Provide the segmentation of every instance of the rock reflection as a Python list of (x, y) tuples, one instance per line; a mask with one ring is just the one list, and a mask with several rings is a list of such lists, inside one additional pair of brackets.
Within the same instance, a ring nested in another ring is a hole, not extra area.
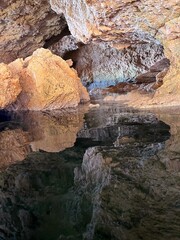
[[(168, 115), (145, 113), (140, 113), (115, 107), (108, 114), (108, 107), (99, 109), (93, 110), (87, 113), (83, 124), (83, 111), (63, 117), (59, 114), (44, 113), (41, 115), (28, 113), (14, 117), (18, 121), (24, 122), (23, 129), (24, 133), (28, 133), (31, 138), (29, 146), (36, 151), (28, 155), (24, 161), (13, 164), (0, 172), (0, 239), (5, 240), (86, 240), (112, 240), (150, 240), (154, 239), (161, 240), (178, 240), (180, 216), (178, 210), (180, 204), (179, 185), (179, 175), (175, 165), (171, 166), (170, 162), (179, 159), (179, 139), (180, 135), (178, 119)], [(59, 150), (61, 146), (71, 146), (74, 134), (82, 124), (83, 128), (79, 132), (74, 146), (61, 152), (54, 153), (43, 152), (47, 150), (55, 151)], [(69, 139), (61, 141), (58, 135), (65, 137), (67, 129), (71, 130)], [(45, 141), (49, 137), (53, 142), (57, 141), (54, 146), (50, 143), (48, 148)], [(171, 138), (169, 134), (169, 126), (161, 121), (174, 126), (171, 130)]]
[(168, 115), (166, 111), (163, 112), (163, 111), (157, 114), (158, 118), (170, 126), (170, 130), (171, 136), (166, 142), (164, 151), (159, 153), (159, 158), (160, 158), (162, 162), (164, 162), (168, 170), (173, 171), (180, 172), (180, 115), (178, 114), (179, 110), (180, 109), (170, 109), (172, 110), (168, 110)]
[(25, 127), (28, 131), (31, 136), (32, 136), (33, 140), (30, 145), (33, 151), (37, 151), (42, 150), (48, 152), (58, 152), (73, 146), (76, 140), (77, 133), (81, 128), (83, 124), (84, 120), (83, 121), (84, 114), (87, 108), (82, 108), (76, 111), (68, 112), (63, 112), (53, 111), (44, 113), (42, 112), (28, 112), (22, 115), (23, 119), (23, 123)]
[(17, 112), (11, 116), (14, 121), (20, 122), (24, 129), (29, 132), (32, 138), (31, 145), (33, 151), (43, 150), (49, 152), (57, 152), (69, 147), (73, 146), (75, 141), (76, 141), (76, 137), (77, 133), (82, 126), (84, 121), (84, 113), (88, 110), (88, 106), (83, 106), (77, 110), (67, 111), (61, 111), (39, 112), (30, 111), (28, 112)]
[(83, 159), (82, 166), (80, 167), (75, 168), (74, 174), (74, 178), (75, 184), (77, 187), (77, 191), (80, 198), (86, 197), (86, 198), (90, 199), (92, 206), (92, 215), (91, 220), (86, 227), (86, 231), (83, 234), (83, 239), (91, 240), (93, 238), (99, 214), (101, 202), (101, 194), (105, 186), (107, 186), (110, 182), (110, 174), (111, 170), (109, 166), (112, 160), (112, 158), (110, 157), (104, 158), (102, 154), (98, 149), (97, 147), (92, 147), (94, 148), (88, 148), (85, 153)]
[(21, 161), (24, 160), (27, 155), (31, 152), (30, 143), (30, 138), (29, 134), (21, 129), (16, 129), (12, 130), (8, 129), (1, 132), (0, 133), (0, 169), (9, 165), (17, 161)]
[(9, 166), (17, 161), (21, 161), (25, 159), (27, 155), (31, 152), (37, 152), (41, 150), (48, 152), (58, 152), (73, 146), (76, 140), (77, 134), (83, 125), (84, 119), (84, 115), (87, 110), (88, 106), (81, 106), (78, 110), (62, 112), (63, 111), (39, 112), (25, 112), (7, 113), (7, 117), (9, 115), (10, 122), (1, 122), (0, 129), (0, 168)]

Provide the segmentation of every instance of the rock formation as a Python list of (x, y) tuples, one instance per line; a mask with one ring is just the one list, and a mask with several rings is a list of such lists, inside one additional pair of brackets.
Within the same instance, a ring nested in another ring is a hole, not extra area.
[[(173, 105), (178, 104), (179, 100), (179, 51), (179, 16), (180, 14), (179, 1), (175, 0), (170, 1), (166, 0), (161, 1), (153, 0), (132, 1), (110, 0), (109, 1), (85, 0), (70, 1), (66, 0), (50, 0), (50, 5), (47, 0), (29, 0), (24, 3), (19, 0), (12, 0), (7, 3), (3, 0), (1, 4), (1, 10), (0, 14), (1, 20), (0, 55), (1, 61), (9, 62), (19, 57), (26, 57), (39, 47), (45, 46), (66, 59), (69, 54), (68, 52), (77, 50), (82, 43), (89, 44), (76, 52), (77, 56), (73, 66), (77, 68), (79, 74), (85, 84), (96, 83), (90, 87), (96, 87), (100, 84), (105, 86), (119, 82), (132, 80), (140, 74), (147, 72), (152, 65), (163, 58), (163, 45), (166, 57), (170, 60), (171, 66), (169, 72), (165, 68), (157, 78), (157, 83), (154, 87), (149, 86), (145, 89), (155, 90), (159, 88), (153, 99), (150, 99), (149, 103), (158, 104), (166, 104), (169, 100), (169, 105)], [(165, 77), (162, 86), (162, 79), (166, 75)]]
[(57, 42), (51, 45), (49, 48), (53, 53), (64, 58), (65, 54), (69, 53), (69, 52), (77, 50), (79, 47), (79, 43), (80, 45), (79, 41), (77, 41), (72, 35), (68, 35), (63, 37), (61, 38), (63, 39), (61, 39)]
[[(69, 67), (69, 64), (58, 56), (54, 55), (48, 50), (43, 49), (39, 49), (34, 52), (32, 56), (25, 59), (18, 59), (8, 65), (2, 65), (2, 74), (4, 74), (2, 77), (6, 80), (3, 83), (7, 89), (4, 88), (3, 97), (8, 97), (8, 93), (12, 99), (8, 99), (8, 103), (4, 102), (1, 103), (2, 107), (8, 105), (6, 104), (15, 101), (18, 94), (19, 95), (15, 103), (13, 103), (8, 109), (15, 110), (37, 110), (58, 109), (70, 107), (75, 107), (81, 102), (85, 102), (89, 100), (89, 96), (86, 90), (82, 85), (79, 79), (75, 70)], [(12, 74), (19, 77), (16, 79), (12, 78)], [(5, 82), (10, 81), (9, 85)], [(20, 94), (19, 93), (22, 87), (22, 90)], [(17, 86), (15, 89), (15, 82)], [(20, 81), (20, 86), (18, 85)]]
[(5, 64), (1, 63), (0, 66), (0, 109), (3, 108), (4, 108), (14, 102), (17, 98), (22, 89), (20, 85), (19, 78), (19, 76), (15, 74), (15, 76), (13, 73), (10, 68), (10, 67)]
[(28, 1), (14, 0), (7, 1), (5, 0), (1, 0), (0, 5), (0, 30), (1, 34), (0, 39), (0, 62), (8, 63), (20, 57), (26, 57), (30, 55), (38, 48), (44, 46), (46, 40), (50, 39), (52, 36), (60, 34), (65, 27), (66, 23), (62, 15), (57, 15), (51, 10), (49, 2), (46, 0), (26, 0)]
[(168, 58), (169, 58), (171, 62), (171, 66), (169, 71), (168, 73), (163, 80), (163, 84), (161, 88), (160, 87), (154, 97), (154, 102), (166, 105), (179, 105), (178, 102), (180, 102), (180, 80), (179, 82), (180, 76), (180, 35), (179, 37), (180, 31), (180, 17), (177, 18), (173, 19), (166, 23), (164, 25), (160, 30), (161, 30), (161, 34), (159, 37), (162, 41), (165, 49), (165, 53)]
[(105, 42), (114, 48), (119, 49), (125, 48), (141, 43), (158, 43), (159, 40), (164, 47), (166, 56), (170, 59), (171, 67), (169, 72), (164, 80), (164, 84), (155, 95), (153, 100), (155, 105), (156, 104), (164, 101), (165, 105), (170, 100), (172, 105), (179, 103), (179, 80), (178, 82), (179, 74), (179, 48), (180, 44), (179, 35), (180, 30), (179, 21), (180, 10), (179, 5), (179, 1), (174, 0), (172, 1), (165, 0), (161, 1), (154, 1), (150, 0), (146, 1), (115, 1), (111, 0), (107, 1), (94, 1), (80, 0), (71, 2), (71, 3), (66, 0), (51, 0), (50, 2), (53, 10), (59, 14), (63, 13), (65, 17), (70, 30), (73, 36), (77, 39), (85, 43), (91, 40), (98, 42)]
[(107, 1), (81, 0), (70, 2), (67, 0), (50, 0), (51, 6), (54, 11), (59, 14), (64, 14), (71, 33), (75, 37), (83, 42), (86, 42), (93, 38), (99, 39), (108, 42), (112, 41), (115, 47), (119, 47), (123, 44), (137, 43), (139, 41), (143, 42), (152, 41), (162, 26), (169, 21), (175, 18), (179, 15), (179, 5), (177, 0), (171, 1), (165, 0), (160, 2), (151, 0), (145, 1), (123, 1), (119, 0), (115, 1), (111, 0)]
[(105, 43), (90, 43), (92, 44), (85, 45), (79, 48), (71, 57), (75, 63), (75, 67), (81, 80), (86, 87), (87, 85), (89, 89), (106, 87), (112, 85), (122, 82), (133, 81), (137, 75), (145, 72), (153, 65), (164, 57), (163, 50), (162, 46), (160, 44), (152, 43), (137, 44), (123, 49), (116, 49), (112, 47)]

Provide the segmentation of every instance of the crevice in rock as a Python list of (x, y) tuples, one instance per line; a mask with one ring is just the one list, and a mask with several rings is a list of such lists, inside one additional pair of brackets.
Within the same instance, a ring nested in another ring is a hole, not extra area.
[(54, 44), (60, 41), (64, 36), (68, 36), (72, 34), (70, 32), (68, 26), (66, 26), (62, 32), (60, 34), (51, 36), (49, 39), (45, 40), (45, 43), (43, 47), (44, 48), (46, 49), (50, 47)]

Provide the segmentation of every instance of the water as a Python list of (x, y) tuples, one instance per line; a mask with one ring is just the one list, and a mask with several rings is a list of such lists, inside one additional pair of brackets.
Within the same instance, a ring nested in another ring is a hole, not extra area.
[(140, 112), (130, 109), (125, 109), (117, 105), (106, 105), (96, 109), (88, 110), (87, 106), (80, 107), (77, 111), (60, 111), (48, 112), (0, 113), (0, 240), (99, 240), (176, 240), (180, 239), (179, 225), (180, 221), (180, 166), (179, 162), (180, 156), (180, 115), (177, 110), (173, 111)]

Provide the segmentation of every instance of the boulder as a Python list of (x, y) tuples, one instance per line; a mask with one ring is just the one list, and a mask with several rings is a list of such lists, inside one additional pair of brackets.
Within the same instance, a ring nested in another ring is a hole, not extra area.
[(89, 96), (85, 88), (80, 81), (75, 70), (69, 67), (68, 63), (61, 58), (53, 54), (48, 50), (42, 48), (35, 51), (33, 55), (25, 59), (26, 60), (19, 59), (9, 64), (10, 67), (14, 73), (19, 75), (22, 91), (15, 103), (11, 105), (10, 110), (45, 110), (58, 109), (72, 107), (77, 107), (80, 102), (84, 102), (89, 101)]
[(14, 75), (10, 68), (10, 67), (5, 64), (1, 63), (0, 66), (0, 109), (4, 108), (14, 102), (21, 91), (21, 88), (18, 75)]

